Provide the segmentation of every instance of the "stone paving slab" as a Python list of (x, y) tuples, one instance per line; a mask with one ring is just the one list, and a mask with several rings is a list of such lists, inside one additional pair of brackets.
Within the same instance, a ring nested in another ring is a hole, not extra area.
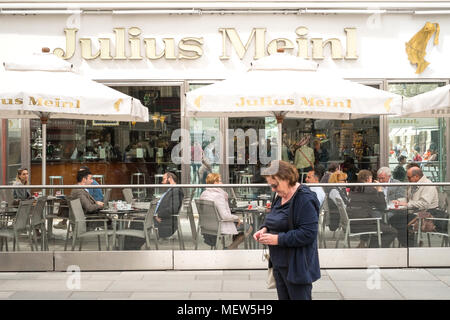
[[(328, 275), (333, 281), (365, 281), (368, 279), (375, 269), (357, 269), (353, 270), (345, 269), (329, 269), (328, 271), (327, 269)], [(377, 270), (381, 270), (383, 269), (379, 269)]]
[(49, 292), (45, 291), (18, 291), (11, 294), (8, 299), (13, 300), (64, 300), (68, 299), (71, 293), (70, 291), (53, 291)]
[(195, 300), (248, 300), (252, 297), (250, 297), (250, 292), (192, 292), (190, 298), (190, 299)]
[(72, 292), (69, 298), (71, 300), (122, 300), (131, 298), (132, 292)]
[(342, 300), (343, 298), (339, 292), (314, 292), (313, 290), (312, 295), (312, 299), (315, 300)]
[(253, 291), (264, 292), (273, 289), (267, 289), (265, 281), (257, 280), (224, 280), (223, 283), (223, 291), (240, 292)]
[(367, 281), (335, 281), (336, 286), (338, 290), (342, 295), (344, 299), (358, 300), (361, 299), (367, 300), (368, 299), (372, 300), (383, 299), (403, 299), (402, 295), (395, 289), (391, 286), (389, 282), (385, 281), (379, 281), (379, 288), (370, 289), (367, 285)]
[(190, 299), (190, 293), (188, 292), (136, 292), (131, 295), (129, 299), (134, 300), (186, 300)]
[(450, 287), (441, 281), (390, 281), (391, 285), (397, 290), (407, 299), (441, 299), (450, 300)]
[(338, 290), (336, 287), (336, 286), (333, 281), (329, 280), (323, 280), (321, 279), (313, 283), (313, 287), (312, 292), (322, 292), (320, 293), (327, 292), (327, 293), (334, 292), (338, 292)]
[(450, 276), (450, 268), (436, 268), (432, 269), (424, 269), (426, 270), (432, 274), (435, 275), (439, 275)]
[(12, 294), (13, 296), (14, 292), (0, 292), (0, 299), (8, 299)]
[(438, 279), (435, 276), (426, 270), (424, 269), (381, 269), (381, 274), (383, 278), (387, 280), (402, 281), (412, 280), (421, 281), (434, 281)]
[[(67, 282), (64, 280), (4, 280), (0, 285), (0, 291), (32, 291), (39, 292), (44, 289), (47, 291), (62, 291), (60, 292), (70, 291), (67, 286)], [(111, 285), (111, 281), (84, 280), (80, 284), (83, 291), (103, 291), (107, 289)]]
[(218, 280), (214, 280), (192, 281), (193, 280), (183, 281), (179, 280), (175, 281), (170, 281), (168, 280), (163, 282), (157, 281), (115, 281), (106, 291), (127, 291), (140, 292), (144, 291), (151, 292), (183, 292), (206, 291), (222, 291), (222, 281)]

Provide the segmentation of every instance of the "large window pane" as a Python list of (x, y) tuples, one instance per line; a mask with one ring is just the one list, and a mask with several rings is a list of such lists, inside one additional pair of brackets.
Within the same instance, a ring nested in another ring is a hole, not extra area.
[[(394, 173), (399, 172), (405, 172), (399, 168), (399, 157), (402, 156), (406, 157), (406, 162), (417, 162), (421, 167), (425, 175), (432, 181), (436, 182), (441, 181), (445, 181), (446, 173), (446, 165), (445, 120), (442, 118), (391, 118), (389, 121), (389, 164)], [(388, 89), (389, 91), (409, 97), (432, 90), (445, 84), (444, 82), (428, 83), (417, 82), (419, 83), (388, 83)], [(406, 182), (406, 176), (398, 174), (396, 178)]]

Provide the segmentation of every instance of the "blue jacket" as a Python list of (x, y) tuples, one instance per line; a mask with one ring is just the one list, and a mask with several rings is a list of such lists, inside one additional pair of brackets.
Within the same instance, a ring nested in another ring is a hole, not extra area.
[[(102, 192), (100, 188), (94, 188), (96, 189), (90, 188), (88, 189), (87, 189), (90, 195), (97, 201), (103, 201), (104, 198)], [(95, 180), (93, 180), (92, 185), (99, 185), (97, 181)]]
[[(310, 284), (320, 278), (320, 268), (318, 254), (318, 247), (317, 242), (318, 228), (319, 202), (315, 193), (310, 190), (307, 186), (302, 185), (294, 198), (289, 201), (289, 208), (286, 212), (290, 212), (290, 206), (294, 203), (293, 218), (294, 230), (289, 230), (288, 226), (284, 231), (278, 230), (278, 246), (270, 246), (271, 258), (280, 259), (283, 257), (288, 261), (272, 261), (274, 265), (286, 265), (288, 269), (287, 281), (297, 284)], [(275, 202), (274, 207), (282, 200), (279, 197)], [(268, 232), (272, 233), (270, 229), (265, 222), (262, 227), (268, 227)], [(269, 221), (271, 212), (266, 219), (270, 227)], [(280, 256), (277, 251), (286, 252)]]

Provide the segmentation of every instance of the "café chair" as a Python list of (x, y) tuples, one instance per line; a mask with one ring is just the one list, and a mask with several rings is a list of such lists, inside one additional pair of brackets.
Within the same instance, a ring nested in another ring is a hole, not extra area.
[(34, 248), (34, 250), (38, 251), (38, 239), (37, 232), (39, 229), (41, 236), (41, 251), (48, 250), (48, 245), (46, 237), (47, 234), (45, 224), (46, 224), (46, 220), (44, 216), (44, 211), (47, 199), (48, 198), (44, 196), (38, 198), (36, 203), (31, 211), (31, 216), (30, 220), (29, 231), (32, 236)]
[[(150, 244), (151, 234), (153, 230), (155, 233), (155, 247), (158, 251), (158, 237), (159, 239), (158, 229), (154, 225), (153, 219), (156, 208), (157, 202), (152, 202), (148, 210), (144, 220), (136, 219), (113, 219), (113, 248), (115, 248), (117, 240), (117, 236), (127, 236), (141, 238), (145, 239), (145, 246), (146, 250), (150, 250)], [(143, 223), (143, 229), (133, 229), (124, 226), (131, 226), (132, 221), (134, 223)]]
[(8, 246), (7, 239), (13, 239), (13, 250), (15, 251), (17, 245), (17, 251), (20, 251), (19, 240), (19, 235), (24, 232), (26, 232), (28, 236), (31, 250), (33, 250), (31, 235), (29, 232), (29, 223), (30, 215), (32, 208), (34, 200), (27, 200), (23, 201), (20, 201), (18, 209), (13, 223), (12, 228), (6, 225), (0, 228), (0, 238), (6, 238), (6, 251), (8, 251)]
[(103, 200), (104, 205), (104, 209), (107, 209), (109, 205), (109, 202), (111, 198), (111, 194), (112, 190), (111, 188), (107, 188)]
[[(378, 239), (378, 244), (381, 249), (381, 231), (380, 222), (381, 218), (361, 218), (353, 219), (349, 218), (345, 207), (343, 202), (341, 198), (336, 198), (336, 204), (338, 208), (340, 216), (340, 224), (339, 228), (343, 231), (344, 235), (344, 246), (347, 245), (350, 249), (350, 237), (360, 236), (366, 234), (370, 236), (376, 235)], [(376, 221), (377, 227), (377, 231), (367, 231), (355, 233), (351, 232), (351, 222), (355, 221)], [(338, 249), (339, 237), (336, 242), (336, 247)]]
[[(113, 236), (113, 230), (108, 230), (107, 225), (109, 219), (87, 219), (82, 208), (81, 202), (79, 198), (69, 201), (69, 223), (67, 229), (67, 233), (64, 251), (68, 250), (67, 249), (67, 245), (69, 238), (69, 233), (71, 228), (72, 232), (71, 231), (72, 238), (72, 251), (74, 251), (75, 245), (77, 238), (79, 241), (79, 252), (82, 248), (82, 243), (85, 238), (93, 237), (97, 237), (98, 241), (98, 248), (101, 252), (101, 236), (104, 236), (105, 238), (107, 250), (111, 249), (110, 248), (109, 243), (109, 236)], [(103, 229), (95, 230), (88, 230), (88, 224), (93, 222), (103, 222)]]
[(122, 193), (126, 202), (131, 204), (133, 201), (134, 200), (133, 197), (132, 189), (130, 188), (124, 188), (122, 191)]
[(197, 250), (200, 237), (200, 234), (204, 234), (216, 237), (216, 241), (214, 245), (211, 245), (211, 249), (217, 249), (220, 239), (222, 242), (223, 248), (225, 248), (225, 238), (226, 234), (221, 233), (221, 226), (222, 222), (229, 221), (235, 222), (232, 220), (222, 220), (213, 201), (207, 200), (196, 199), (195, 202), (198, 212), (199, 218), (196, 235), (197, 235), (196, 239), (195, 250)]
[(325, 247), (326, 249), (326, 239), (325, 235), (326, 231), (326, 228), (329, 224), (329, 213), (328, 200), (328, 196), (326, 196), (322, 204), (319, 209), (319, 221), (318, 236), (318, 240), (319, 246), (322, 245), (324, 249)]
[[(438, 216), (435, 212), (433, 217), (418, 219), (417, 238), (417, 246), (420, 246), (421, 239), (425, 235), (427, 236), (428, 246), (431, 247), (431, 240), (430, 236), (438, 236), (442, 237), (441, 247), (450, 246), (450, 219), (449, 214), (450, 194), (447, 190), (447, 192), (439, 192), (438, 196), (439, 198), (439, 203), (440, 213)], [(422, 224), (426, 222), (424, 220), (432, 221), (435, 226), (435, 230), (431, 231), (422, 230)]]

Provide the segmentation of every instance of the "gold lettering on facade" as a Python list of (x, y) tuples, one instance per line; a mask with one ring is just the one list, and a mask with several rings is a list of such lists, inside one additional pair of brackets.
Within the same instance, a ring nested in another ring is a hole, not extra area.
[(309, 40), (305, 37), (308, 33), (309, 31), (307, 27), (300, 27), (296, 29), (296, 34), (300, 37), (296, 39), (298, 49), (297, 56), (305, 59), (309, 59), (308, 46)]
[(255, 38), (255, 54), (253, 58), (257, 59), (261, 58), (265, 56), (265, 38), (266, 28), (253, 28), (245, 46), (243, 44), (235, 28), (220, 28), (219, 30), (222, 34), (222, 50), (223, 48), (222, 54), (219, 58), (222, 60), (226, 60), (230, 59), (227, 48), (227, 38), (230, 42), (241, 60), (245, 55), (248, 50), (253, 38)]
[[(345, 28), (346, 53), (344, 57), (341, 40), (337, 38), (332, 38), (325, 40), (321, 38), (307, 38), (309, 31), (307, 27), (301, 26), (294, 31), (297, 37), (294, 42), (287, 38), (277, 38), (269, 41), (266, 47), (266, 28), (253, 28), (244, 45), (239, 34), (235, 28), (218, 28), (222, 36), (222, 54), (219, 58), (227, 61), (231, 56), (230, 50), (234, 50), (241, 61), (247, 55), (249, 51), (253, 51), (253, 59), (259, 59), (268, 54), (274, 54), (279, 49), (292, 50), (297, 49), (297, 56), (307, 59), (315, 59), (320, 60), (324, 59), (324, 48), (329, 48), (332, 59), (358, 59), (356, 28)], [(204, 55), (203, 48), (204, 41), (202, 37), (184, 37), (176, 43), (175, 38), (163, 38), (164, 48), (158, 50), (157, 46), (158, 38), (147, 38), (141, 39), (142, 30), (137, 27), (130, 27), (127, 32), (127, 28), (113, 28), (114, 39), (104, 38), (99, 38), (97, 47), (92, 39), (85, 37), (79, 39), (81, 55), (82, 59), (91, 60), (99, 58), (103, 60), (143, 60), (142, 44), (145, 48), (145, 58), (152, 60), (164, 58), (168, 60), (184, 59), (191, 60), (198, 59)], [(73, 57), (77, 48), (77, 28), (65, 28), (66, 44), (65, 50), (61, 48), (55, 48), (53, 52), (57, 56), (67, 60)], [(112, 44), (116, 51), (112, 55)], [(127, 57), (127, 48), (129, 53)], [(93, 52), (98, 47), (97, 51)]]
[(157, 51), (156, 44), (156, 39), (154, 38), (150, 38), (148, 39), (144, 39), (144, 41), (146, 48), (146, 57), (149, 59), (154, 60), (159, 59), (164, 56), (165, 56), (166, 59), (172, 60), (176, 59), (175, 52), (175, 42), (173, 38), (165, 38), (163, 39), (164, 45), (165, 43), (164, 49), (161, 53), (157, 54), (156, 51)]
[(127, 59), (125, 51), (125, 28), (114, 28), (113, 30), (115, 34), (115, 41), (116, 53), (114, 57), (114, 60), (123, 60)]
[(269, 55), (271, 55), (277, 53), (277, 50), (280, 49), (285, 49), (283, 50), (290, 49), (294, 49), (294, 44), (288, 39), (282, 38), (278, 38), (280, 39), (275, 39), (270, 42), (269, 43), (267, 49)]
[(347, 60), (354, 60), (358, 59), (357, 50), (357, 45), (356, 28), (344, 28), (344, 30), (346, 34), (346, 55), (344, 58)]
[(66, 60), (72, 58), (75, 52), (76, 46), (76, 34), (78, 30), (79, 29), (73, 28), (65, 28), (64, 30), (66, 37), (66, 49), (65, 53), (64, 50), (60, 48), (55, 48), (53, 52), (55, 55)]
[(326, 46), (328, 44), (330, 44), (330, 47), (332, 59), (341, 59), (343, 58), (342, 53), (342, 49), (341, 42), (339, 39), (333, 38), (323, 41), (323, 39), (319, 38), (312, 38), (311, 41), (312, 41), (313, 59), (321, 60), (324, 59), (323, 50)]
[(142, 60), (141, 51), (141, 40), (139, 37), (141, 33), (140, 29), (136, 27), (133, 27), (128, 30), (130, 47), (130, 52), (131, 54), (129, 58), (131, 60)]
[(81, 51), (81, 55), (83, 59), (90, 60), (94, 59), (100, 56), (100, 50), (96, 51), (98, 52), (94, 54), (92, 54), (92, 43), (91, 39), (83, 38), (80, 39)]
[[(185, 38), (181, 39), (178, 45), (180, 52), (178, 56), (179, 59), (187, 59), (192, 60), (200, 58), (203, 54), (202, 44), (204, 43), (203, 38), (186, 37), (188, 38)], [(190, 52), (190, 55), (185, 54)]]

